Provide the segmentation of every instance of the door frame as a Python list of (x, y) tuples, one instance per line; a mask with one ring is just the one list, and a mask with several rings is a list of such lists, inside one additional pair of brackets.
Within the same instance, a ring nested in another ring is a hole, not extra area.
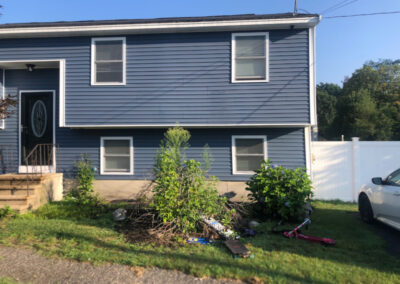
[[(18, 171), (20, 173), (55, 173), (56, 165), (56, 155), (55, 151), (56, 135), (55, 130), (56, 132), (56, 126), (55, 128), (56, 122), (55, 120), (56, 116), (56, 90), (19, 90), (18, 101), (19, 102), (18, 107), (18, 166), (19, 164)], [(43, 93), (43, 92), (52, 94), (52, 101), (53, 113), (52, 117), (53, 133), (52, 141), (53, 147), (53, 156), (52, 158), (53, 164), (48, 166), (29, 166), (21, 165), (21, 106), (21, 98), (23, 93)]]

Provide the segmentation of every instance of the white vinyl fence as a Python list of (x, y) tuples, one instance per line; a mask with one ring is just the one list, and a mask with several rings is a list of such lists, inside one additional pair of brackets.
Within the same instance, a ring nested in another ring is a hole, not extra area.
[(359, 188), (363, 185), (371, 182), (371, 177), (385, 177), (391, 172), (400, 168), (400, 142), (360, 142), (358, 138), (353, 138), (351, 142), (312, 142), (311, 152), (312, 154), (312, 175), (314, 190), (314, 198), (323, 200), (338, 199), (345, 201), (356, 201)]

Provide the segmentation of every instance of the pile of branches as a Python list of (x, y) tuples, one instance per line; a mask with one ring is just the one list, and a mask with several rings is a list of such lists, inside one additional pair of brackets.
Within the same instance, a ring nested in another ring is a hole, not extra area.
[[(182, 233), (174, 223), (175, 222), (165, 222), (158, 216), (157, 211), (147, 206), (137, 205), (129, 209), (128, 210), (126, 219), (123, 224), (121, 224), (120, 229), (131, 243), (149, 243), (159, 245), (164, 245), (171, 246), (175, 244), (180, 240), (184, 240), (190, 237), (207, 238), (211, 240), (219, 239), (219, 235), (214, 230), (204, 223), (199, 224), (196, 232), (189, 235)], [(229, 202), (227, 205), (229, 209), (235, 209), (236, 212), (233, 217), (233, 228), (238, 229), (243, 226), (243, 216), (247, 216), (248, 212), (246, 206), (240, 203), (235, 203)]]

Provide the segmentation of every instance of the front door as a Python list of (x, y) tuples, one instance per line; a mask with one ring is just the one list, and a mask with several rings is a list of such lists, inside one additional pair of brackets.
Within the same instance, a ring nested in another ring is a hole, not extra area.
[(21, 92), (21, 114), (20, 129), (21, 133), (20, 158), (20, 165), (27, 167), (34, 166), (49, 166), (53, 165), (53, 98), (53, 92)]

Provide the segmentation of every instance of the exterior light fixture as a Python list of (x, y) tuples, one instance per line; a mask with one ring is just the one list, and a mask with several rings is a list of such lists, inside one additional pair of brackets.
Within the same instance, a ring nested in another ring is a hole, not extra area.
[(33, 72), (35, 67), (35, 65), (33, 64), (26, 64), (26, 65), (28, 72)]

